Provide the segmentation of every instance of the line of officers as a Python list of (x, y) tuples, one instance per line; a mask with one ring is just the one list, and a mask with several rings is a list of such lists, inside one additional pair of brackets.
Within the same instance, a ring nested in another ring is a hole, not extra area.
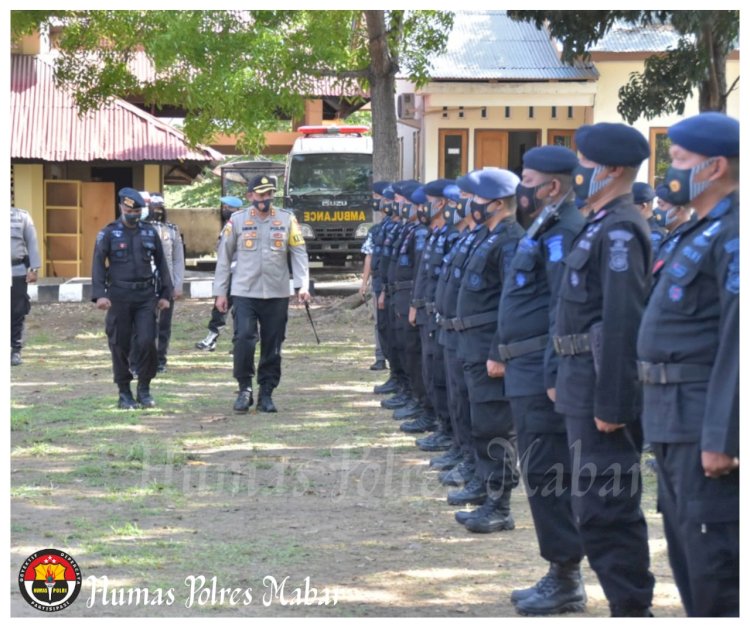
[(720, 113), (705, 113), (681, 121), (669, 129), (671, 164), (659, 193), (666, 210), (666, 231), (654, 225), (649, 192), (633, 180), (650, 151), (646, 138), (629, 125), (606, 123), (582, 126), (574, 136), (579, 155), (561, 146), (540, 146), (524, 153), (522, 179), (507, 170), (491, 168), (470, 172), (456, 180), (374, 182), (372, 203), (384, 216), (372, 231), (372, 289), (377, 299), (377, 328), (391, 377), (374, 392), (396, 394), (382, 401), (407, 433), (434, 432), (415, 441), (422, 450), (443, 452), (429, 461), (443, 485), (461, 487), (448, 492), (448, 504), (478, 506), (455, 512), (456, 521), (477, 534), (514, 529), (510, 497), (520, 478), (525, 485), (541, 555), (549, 564), (548, 572), (533, 586), (512, 591), (511, 600), (520, 614), (544, 615), (584, 610), (587, 599), (579, 564), (586, 555), (608, 601), (612, 616), (650, 616), (655, 580), (650, 570), (647, 525), (641, 506), (640, 458), (645, 438), (654, 453), (658, 472), (658, 498), (674, 578), (688, 616), (739, 616), (739, 427), (738, 423), (739, 193), (739, 122)]

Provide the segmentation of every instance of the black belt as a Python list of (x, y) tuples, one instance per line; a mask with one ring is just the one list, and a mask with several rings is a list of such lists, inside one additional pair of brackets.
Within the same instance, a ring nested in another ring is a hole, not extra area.
[(553, 336), (553, 343), (555, 351), (558, 355), (565, 356), (571, 356), (591, 352), (591, 347), (589, 334), (574, 334), (563, 336)]
[(433, 315), (431, 314), (436, 313), (435, 302), (425, 302), (425, 307), (426, 313), (429, 315)]
[(639, 380), (644, 383), (651, 384), (665, 384), (695, 382), (705, 382), (709, 380), (711, 375), (712, 367), (707, 365), (697, 364), (661, 363), (652, 363), (639, 361), (637, 364)]
[(451, 319), (452, 327), (455, 331), (461, 331), (494, 322), (497, 323), (497, 311), (492, 311), (461, 318), (455, 318)]
[(25, 258), (22, 258), (18, 259), (12, 259), (11, 261), (11, 265), (13, 266), (23, 264), (25, 264)]
[(439, 312), (435, 311), (435, 320), (436, 324), (443, 330), (453, 330), (452, 319), (453, 318), (449, 318), (442, 316)]
[(154, 286), (154, 280), (155, 279), (151, 278), (146, 280), (134, 282), (129, 282), (116, 280), (112, 280), (111, 283), (112, 286), (134, 290), (142, 289)]
[(514, 343), (508, 344), (502, 344), (498, 345), (498, 350), (501, 361), (506, 362), (514, 358), (545, 349), (548, 343), (549, 334), (539, 336)]
[(425, 300), (423, 299), (416, 299), (411, 302), (411, 306), (415, 308), (421, 308), (425, 307)]
[(412, 279), (407, 281), (401, 281), (393, 283), (393, 292), (412, 288), (413, 284)]

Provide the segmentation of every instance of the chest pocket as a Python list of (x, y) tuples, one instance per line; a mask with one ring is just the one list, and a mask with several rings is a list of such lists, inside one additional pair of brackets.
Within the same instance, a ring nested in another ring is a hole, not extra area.
[(508, 279), (511, 284), (511, 288), (514, 293), (523, 294), (531, 294), (535, 292), (538, 286), (537, 271), (537, 258), (533, 251), (517, 253), (511, 261), (510, 273)]
[(259, 248), (257, 242), (257, 235), (258, 235), (256, 231), (248, 231), (242, 233), (239, 240), (239, 244), (238, 249), (239, 252), (247, 253), (256, 251)]
[(588, 296), (588, 288), (587, 284), (589, 280), (588, 275), (590, 270), (588, 266), (591, 253), (590, 249), (579, 247), (575, 247), (570, 253), (565, 260), (566, 270), (560, 292), (560, 297), (570, 301), (582, 303), (586, 301)]
[(286, 253), (287, 249), (287, 234), (285, 230), (272, 230), (270, 233), (270, 247), (273, 252), (280, 253)]
[(109, 259), (113, 262), (128, 262), (130, 255), (130, 246), (127, 240), (120, 238), (112, 238), (110, 246), (110, 252)]
[(700, 274), (700, 268), (696, 265), (687, 265), (679, 261), (673, 261), (664, 269), (660, 280), (666, 282), (666, 293), (661, 305), (665, 310), (690, 315), (696, 311), (698, 303), (698, 297), (697, 280)]
[(154, 258), (156, 247), (155, 239), (151, 236), (141, 235), (141, 241), (143, 253), (143, 261), (150, 261)]
[(468, 262), (466, 269), (466, 275), (464, 279), (464, 284), (467, 289), (474, 291), (479, 291), (484, 289), (488, 283), (484, 273), (487, 263), (488, 248), (480, 247)]

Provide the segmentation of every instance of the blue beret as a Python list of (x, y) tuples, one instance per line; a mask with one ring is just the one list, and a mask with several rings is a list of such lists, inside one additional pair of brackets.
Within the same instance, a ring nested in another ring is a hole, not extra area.
[(551, 145), (534, 147), (523, 154), (523, 167), (544, 173), (570, 173), (578, 164), (578, 160), (576, 154), (571, 150), (563, 146)]
[(632, 127), (621, 123), (609, 123), (604, 122), (593, 125), (584, 125), (575, 132), (575, 142), (578, 149), (587, 159), (597, 164), (605, 166), (617, 166), (636, 167), (651, 155), (648, 142), (642, 134)]
[(271, 191), (276, 191), (276, 177), (265, 175), (258, 175), (251, 180), (248, 184), (248, 191), (255, 192), (261, 194)]
[(141, 208), (146, 206), (146, 203), (140, 193), (136, 190), (130, 187), (126, 187), (119, 190), (118, 195), (120, 203), (121, 203), (131, 208)]
[(739, 144), (740, 138), (739, 121), (722, 113), (714, 112), (704, 112), (681, 121), (670, 127), (667, 133), (672, 142), (691, 152), (709, 157), (719, 156), (730, 157), (739, 157)]
[(417, 181), (412, 179), (410, 180), (405, 180), (399, 181), (392, 183), (393, 190), (397, 194), (404, 197), (409, 198), (413, 192), (422, 185)]
[(456, 184), (452, 184), (445, 187), (443, 191), (443, 196), (448, 199), (452, 201), (457, 202), (461, 200), (460, 192), (460, 188)]
[(419, 186), (410, 194), (408, 198), (412, 203), (420, 205), (426, 203), (427, 199), (424, 186)]
[(465, 192), (471, 192), (469, 178), (469, 174), (464, 175), (460, 176), (456, 179), (456, 184), (459, 188), (461, 190)]
[(377, 181), (372, 184), (372, 190), (373, 192), (382, 196), (385, 189), (392, 184), (388, 181)]
[(469, 192), (486, 199), (491, 200), (513, 196), (520, 181), (519, 177), (511, 171), (498, 168), (488, 168), (472, 172), (467, 175), (468, 181)]
[(430, 196), (437, 197), (444, 197), (444, 189), (449, 185), (454, 184), (454, 180), (446, 179), (438, 179), (433, 181), (429, 182), (424, 185), (425, 193)]
[(219, 201), (223, 204), (233, 208), (239, 208), (243, 205), (243, 201), (237, 197), (233, 196), (222, 196)]
[(393, 200), (395, 196), (395, 192), (392, 186), (392, 184), (390, 184), (383, 190), (382, 195), (385, 197), (390, 200)]
[(655, 189), (655, 194), (659, 199), (664, 200), (669, 202), (669, 196), (670, 192), (668, 186), (663, 183), (658, 185)]
[(655, 191), (649, 184), (641, 182), (635, 182), (632, 187), (632, 191), (635, 204), (641, 204), (653, 201), (655, 195)]

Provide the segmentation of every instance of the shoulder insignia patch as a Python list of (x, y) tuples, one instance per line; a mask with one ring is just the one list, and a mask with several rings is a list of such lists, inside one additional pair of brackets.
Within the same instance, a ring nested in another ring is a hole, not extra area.
[(623, 272), (629, 269), (628, 250), (628, 242), (634, 237), (632, 233), (624, 230), (614, 230), (607, 234), (612, 243), (610, 249), (609, 268), (615, 272)]
[(731, 259), (728, 265), (727, 275), (725, 284), (725, 288), (730, 292), (735, 294), (739, 294), (740, 282), (739, 240), (739, 238), (734, 238), (726, 243), (724, 246), (725, 251), (731, 255)]
[(545, 242), (548, 252), (548, 258), (550, 262), (558, 262), (562, 260), (563, 256), (563, 235), (556, 235), (547, 239)]

